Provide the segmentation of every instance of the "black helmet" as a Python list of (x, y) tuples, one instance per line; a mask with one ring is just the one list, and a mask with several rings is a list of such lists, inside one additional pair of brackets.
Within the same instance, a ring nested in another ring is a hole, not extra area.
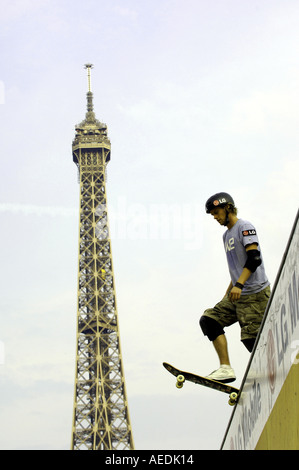
[(212, 196), (208, 199), (205, 206), (206, 212), (206, 213), (210, 213), (211, 210), (216, 208), (217, 207), (222, 207), (226, 205), (227, 204), (232, 204), (234, 207), (235, 205), (233, 198), (227, 193), (223, 192), (219, 192)]

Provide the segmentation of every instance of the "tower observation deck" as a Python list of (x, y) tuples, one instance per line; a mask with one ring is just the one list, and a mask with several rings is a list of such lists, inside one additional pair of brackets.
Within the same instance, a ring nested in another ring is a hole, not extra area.
[(114, 278), (108, 220), (106, 193), (106, 166), (110, 159), (111, 146), (107, 133), (107, 126), (96, 119), (93, 109), (93, 95), (91, 91), (91, 74), (92, 64), (85, 64), (88, 74), (87, 110), (85, 119), (76, 126), (76, 133), (72, 144), (73, 160), (78, 167), (80, 186), (79, 258), (78, 267), (78, 291), (75, 383), (71, 450), (134, 450), (132, 431), (130, 423), (121, 352)]

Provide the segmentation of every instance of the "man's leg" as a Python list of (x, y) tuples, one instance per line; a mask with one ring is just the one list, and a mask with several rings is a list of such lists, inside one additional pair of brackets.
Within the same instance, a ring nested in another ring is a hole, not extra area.
[(220, 365), (230, 365), (230, 361), (229, 359), (227, 342), (225, 334), (220, 334), (213, 342), (213, 344), (218, 355), (220, 363)]
[(223, 382), (230, 382), (235, 380), (235, 374), (233, 370), (230, 365), (229, 357), (228, 352), (227, 341), (222, 327), (217, 321), (212, 318), (208, 317), (207, 315), (203, 315), (200, 319), (200, 325), (204, 334), (208, 337), (213, 344), (219, 358), (220, 363), (220, 367), (209, 375), (206, 377)]
[(239, 323), (241, 327), (241, 341), (248, 350), (250, 352), (252, 352), (264, 315), (271, 293), (269, 285), (265, 289), (258, 293), (241, 296), (241, 299), (237, 303), (237, 315)]

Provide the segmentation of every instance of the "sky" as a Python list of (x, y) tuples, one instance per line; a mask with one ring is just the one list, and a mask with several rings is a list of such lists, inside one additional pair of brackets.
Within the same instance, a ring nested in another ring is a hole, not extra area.
[[(204, 210), (205, 201), (216, 192), (225, 191), (233, 196), (241, 218), (251, 221), (256, 227), (269, 281), (274, 282), (298, 208), (299, 5), (297, 0), (84, 0), (0, 0), (0, 50), (1, 56), (0, 89), (1, 160), (2, 178), (0, 189), (1, 242), (0, 353), (0, 449), (70, 449), (75, 377), (79, 194), (77, 169), (72, 160), (72, 141), (75, 135), (75, 125), (85, 119), (87, 79), (84, 63), (94, 63), (91, 80), (96, 118), (107, 124), (111, 147), (111, 159), (107, 168), (107, 193), (121, 343), (130, 415), (136, 449), (219, 449), (232, 411), (224, 394), (191, 384), (176, 390), (174, 379), (161, 366), (165, 360), (182, 369), (205, 375), (218, 367), (218, 360), (211, 344), (202, 334), (198, 324), (201, 313), (221, 300), (230, 281), (222, 241), (223, 230)], [(250, 356), (241, 344), (238, 324), (227, 331), (231, 362), (237, 376), (235, 387), (240, 385)]]

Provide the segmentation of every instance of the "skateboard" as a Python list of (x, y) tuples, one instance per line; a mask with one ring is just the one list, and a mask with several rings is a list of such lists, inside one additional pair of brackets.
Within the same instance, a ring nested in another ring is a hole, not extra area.
[(239, 389), (236, 388), (224, 383), (220, 382), (188, 372), (182, 371), (163, 361), (163, 365), (167, 371), (168, 371), (177, 378), (176, 387), (180, 389), (183, 387), (185, 381), (189, 381), (201, 385), (229, 394), (229, 405), (233, 406), (237, 403), (239, 395)]

